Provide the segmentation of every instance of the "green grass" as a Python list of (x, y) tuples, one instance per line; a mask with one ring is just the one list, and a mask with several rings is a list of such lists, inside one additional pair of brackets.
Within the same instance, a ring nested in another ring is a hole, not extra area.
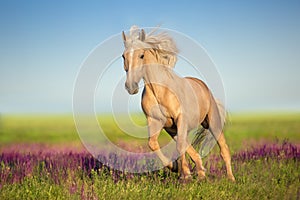
[[(0, 184), (0, 199), (127, 199), (252, 199), (300, 199), (300, 164), (298, 160), (281, 160), (269, 159), (255, 159), (240, 163), (233, 170), (238, 182), (232, 183), (223, 177), (212, 177), (207, 181), (198, 182), (196, 178), (189, 183), (185, 184), (179, 182), (176, 174), (160, 175), (153, 176), (149, 175), (142, 175), (129, 179), (125, 179), (115, 182), (110, 172), (97, 174), (94, 170), (91, 175), (83, 173), (80, 169), (73, 171), (67, 171), (67, 176), (58, 182), (53, 181), (46, 173), (41, 173), (37, 170), (20, 182)], [(59, 146), (69, 146), (73, 147), (81, 144), (80, 139), (76, 131), (72, 116), (5, 116), (0, 117), (0, 152), (12, 145), (19, 144), (41, 144)], [(279, 143), (285, 140), (295, 144), (300, 144), (300, 114), (252, 115), (232, 115), (225, 129), (227, 141), (233, 153), (265, 143)], [(113, 122), (113, 118), (109, 116), (100, 116), (99, 121), (109, 138), (116, 143), (121, 140), (127, 143), (147, 146), (147, 139), (138, 139), (127, 135)], [(132, 117), (136, 124), (145, 125), (145, 120), (140, 114)], [(168, 141), (169, 137), (164, 133), (160, 139), (161, 144)], [(224, 164), (220, 163), (220, 168)], [(2, 170), (8, 168), (4, 166)], [(75, 188), (73, 193), (71, 188)]]
[[(163, 177), (159, 176), (137, 176), (132, 179), (115, 182), (112, 178), (110, 174), (102, 174), (98, 175), (94, 170), (90, 176), (76, 171), (77, 175), (73, 176), (74, 172), (69, 172), (68, 178), (56, 184), (45, 175), (39, 175), (25, 178), (21, 183), (11, 184), (4, 185), (0, 190), (0, 199), (82, 199), (172, 199), (243, 199), (247, 200), (260, 199), (295, 199), (299, 198), (299, 187), (300, 183), (299, 176), (299, 164), (292, 161), (281, 161), (281, 162), (270, 160), (256, 160), (241, 164), (240, 168), (236, 172), (237, 183), (233, 183), (224, 178), (215, 178), (208, 181), (199, 182), (196, 178), (189, 183), (184, 184), (178, 181), (176, 176), (173, 174)], [(71, 188), (76, 188), (75, 192), (70, 192)]]

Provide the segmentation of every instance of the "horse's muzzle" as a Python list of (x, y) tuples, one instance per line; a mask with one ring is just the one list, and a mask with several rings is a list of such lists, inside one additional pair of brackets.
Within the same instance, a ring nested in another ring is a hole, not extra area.
[(125, 88), (128, 92), (131, 96), (132, 95), (137, 94), (139, 90), (138, 85), (139, 84), (135, 83), (134, 84), (129, 86), (129, 83), (128, 85), (126, 81), (125, 86)]

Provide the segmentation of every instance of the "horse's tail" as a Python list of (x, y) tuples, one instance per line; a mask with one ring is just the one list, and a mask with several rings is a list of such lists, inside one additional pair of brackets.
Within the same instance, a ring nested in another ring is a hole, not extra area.
[[(201, 127), (195, 131), (195, 136), (192, 142), (192, 146), (198, 149), (201, 156), (201, 157), (205, 157), (210, 151), (216, 143), (216, 135), (213, 134), (208, 128)], [(215, 113), (214, 117), (219, 118), (219, 125), (222, 130), (224, 126), (226, 121), (226, 114), (227, 114), (224, 106), (220, 100), (217, 100), (212, 97), (212, 106), (214, 109)], [(210, 126), (209, 123), (208, 126)]]

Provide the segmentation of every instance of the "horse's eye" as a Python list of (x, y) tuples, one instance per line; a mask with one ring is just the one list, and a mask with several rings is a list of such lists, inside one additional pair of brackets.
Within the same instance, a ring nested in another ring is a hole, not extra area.
[(139, 58), (143, 59), (144, 58), (144, 54), (143, 54), (139, 56), (141, 57)]

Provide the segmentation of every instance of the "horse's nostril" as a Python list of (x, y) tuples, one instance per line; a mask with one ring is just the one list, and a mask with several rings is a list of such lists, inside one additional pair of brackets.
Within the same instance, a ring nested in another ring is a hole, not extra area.
[(138, 84), (137, 83), (133, 83), (132, 85), (127, 83), (126, 81), (125, 86), (125, 88), (128, 92), (130, 94), (134, 94), (138, 93)]
[(125, 89), (128, 90), (132, 90), (132, 86), (128, 83), (126, 81), (125, 85)]

